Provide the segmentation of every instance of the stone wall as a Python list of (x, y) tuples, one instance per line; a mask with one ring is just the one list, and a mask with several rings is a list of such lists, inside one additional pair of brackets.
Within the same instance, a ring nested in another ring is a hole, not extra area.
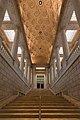
[(70, 96), (76, 99), (79, 99), (80, 101), (80, 54), (75, 61), (68, 67), (67, 68), (64, 73), (64, 74), (61, 75), (57, 80), (53, 86), (52, 89), (56, 94), (62, 92), (62, 93)]
[(20, 92), (25, 94), (29, 89), (28, 86), (25, 81), (21, 79), (21, 78), (13, 68), (4, 58), (0, 53), (0, 100), (2, 100), (8, 97), (16, 94)]

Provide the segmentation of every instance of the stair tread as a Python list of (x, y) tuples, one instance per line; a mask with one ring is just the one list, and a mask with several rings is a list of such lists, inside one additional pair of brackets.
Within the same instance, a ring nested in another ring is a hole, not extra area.
[(79, 109), (67, 100), (62, 97), (63, 96), (58, 96), (54, 95), (48, 90), (41, 90), (41, 91), (39, 90), (35, 91), (37, 90), (33, 90), (29, 92), (26, 96), (22, 96), (17, 98), (13, 101), (11, 102), (0, 110), (0, 118), (39, 118), (40, 115), (42, 119), (43, 118), (80, 118), (80, 109)]

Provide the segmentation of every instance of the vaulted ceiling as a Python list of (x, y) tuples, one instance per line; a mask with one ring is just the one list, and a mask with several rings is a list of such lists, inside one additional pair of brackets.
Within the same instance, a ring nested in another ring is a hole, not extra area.
[(56, 34), (57, 27), (59, 19), (60, 11), (62, 3), (62, 0), (17, 0), (18, 2), (21, 14), (21, 16), (25, 32), (29, 50), (31, 58), (33, 64), (48, 64), (49, 62), (52, 50), (52, 46), (53, 46)]

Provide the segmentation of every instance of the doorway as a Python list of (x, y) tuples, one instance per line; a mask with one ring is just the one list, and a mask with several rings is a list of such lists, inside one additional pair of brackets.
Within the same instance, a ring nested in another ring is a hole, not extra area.
[(42, 84), (38, 83), (37, 84), (37, 88), (40, 89), (44, 89), (44, 84), (40, 83)]
[(44, 89), (44, 75), (37, 75), (37, 89)]

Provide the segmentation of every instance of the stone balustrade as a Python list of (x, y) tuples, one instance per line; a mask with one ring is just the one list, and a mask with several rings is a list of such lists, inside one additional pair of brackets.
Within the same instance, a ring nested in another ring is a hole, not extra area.
[(80, 100), (80, 46), (79, 42), (77, 42), (74, 47), (71, 53), (67, 59), (64, 64), (65, 64), (61, 69), (58, 74), (58, 76), (59, 77), (55, 78), (55, 81), (51, 87), (52, 90), (57, 94), (61, 92), (64, 94), (68, 94), (67, 95)]
[(16, 70), (18, 75), (26, 82), (27, 82), (27, 78), (25, 78), (23, 72), (20, 70), (19, 65), (19, 61), (18, 60), (14, 60), (14, 59), (11, 54), (10, 51), (3, 41), (2, 37), (1, 39), (0, 37), (0, 54), (2, 54), (9, 64)]

